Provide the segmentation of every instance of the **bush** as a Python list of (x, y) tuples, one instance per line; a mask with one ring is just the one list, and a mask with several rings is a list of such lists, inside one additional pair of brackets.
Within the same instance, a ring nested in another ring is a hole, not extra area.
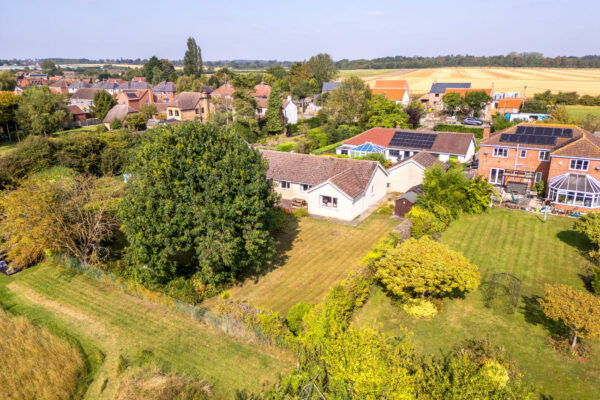
[(271, 212), (270, 217), (270, 224), (272, 232), (278, 232), (283, 230), (287, 224), (288, 220), (288, 216), (284, 210), (280, 207), (274, 207)]
[(533, 185), (533, 189), (540, 197), (544, 197), (545, 195), (546, 190), (544, 181), (542, 181), (540, 180)]
[(294, 142), (286, 142), (278, 145), (276, 149), (278, 151), (287, 152), (291, 152), (292, 150), (297, 153), (298, 151), (298, 144)]
[(595, 295), (600, 296), (600, 268), (598, 267), (594, 267), (592, 273), (590, 284), (592, 290)]
[(56, 163), (56, 147), (53, 142), (45, 137), (30, 135), (17, 145), (14, 151), (0, 158), (0, 189), (4, 188), (10, 185), (16, 185), (19, 180), (26, 177), (28, 174), (38, 172), (49, 168)]
[(431, 302), (427, 300), (423, 299), (409, 299), (403, 306), (403, 310), (408, 314), (413, 317), (417, 318), (430, 319), (434, 317), (438, 314), (438, 310), (436, 306)]
[(74, 132), (65, 136), (61, 139), (62, 144), (57, 156), (58, 162), (62, 165), (77, 170), (78, 172), (99, 175), (101, 174), (101, 153), (105, 146), (104, 142), (100, 139), (99, 135), (86, 132)]
[(425, 235), (433, 235), (442, 231), (446, 228), (446, 224), (439, 220), (434, 213), (431, 212), (418, 206), (414, 206), (409, 212), (406, 217), (412, 222), (411, 232), (411, 236), (418, 239)]
[(467, 133), (473, 133), (476, 138), (481, 139), (483, 136), (483, 132), (484, 128), (472, 127), (468, 127), (461, 125), (438, 124), (434, 127), (434, 131), (456, 132)]
[(382, 215), (390, 216), (393, 215), (394, 211), (394, 205), (389, 203), (386, 203), (379, 207), (376, 211), (377, 214)]
[(113, 130), (119, 129), (122, 128), (122, 124), (120, 120), (119, 119), (115, 117), (111, 122), (110, 125), (110, 129)]
[(292, 306), (288, 312), (286, 319), (287, 324), (289, 329), (296, 335), (300, 335), (302, 328), (302, 322), (305, 315), (311, 310), (313, 306), (309, 304), (304, 302), (300, 302)]
[(303, 218), (308, 216), (308, 211), (304, 208), (297, 208), (292, 211), (293, 215), (298, 218)]
[(361, 157), (357, 157), (357, 159), (373, 161), (379, 162), (384, 168), (386, 168), (391, 165), (391, 162), (387, 160), (383, 154), (377, 153), (371, 153)]
[(344, 142), (338, 142), (333, 144), (322, 147), (319, 148), (311, 152), (311, 154), (316, 155), (321, 155), (324, 153), (335, 153), (337, 147), (341, 145)]
[(108, 129), (104, 124), (100, 124), (95, 127), (95, 132), (98, 133), (103, 133), (108, 131)]

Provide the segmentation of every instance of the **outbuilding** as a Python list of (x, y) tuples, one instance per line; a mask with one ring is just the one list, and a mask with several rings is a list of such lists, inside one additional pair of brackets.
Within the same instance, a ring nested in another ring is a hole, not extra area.
[(419, 194), (414, 191), (410, 191), (405, 193), (400, 196), (395, 200), (394, 215), (400, 217), (404, 217), (412, 208), (416, 202)]

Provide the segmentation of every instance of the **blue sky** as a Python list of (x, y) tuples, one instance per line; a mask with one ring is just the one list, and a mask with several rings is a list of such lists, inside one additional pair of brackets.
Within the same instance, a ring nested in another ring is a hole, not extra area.
[(27, 57), (147, 58), (155, 54), (160, 58), (179, 59), (183, 57), (187, 36), (194, 36), (201, 47), (205, 60), (246, 59), (302, 60), (320, 52), (327, 52), (335, 59), (369, 58), (398, 55), (417, 55), (430, 56), (452, 54), (492, 55), (505, 54), (511, 51), (538, 51), (548, 56), (600, 54), (600, 0), (427, 0), (370, 0), (366, 1), (318, 0), (291, 1), (255, 0), (204, 1), (198, 0), (33, 0), (24, 5), (19, 1), (0, 0), (0, 58)]

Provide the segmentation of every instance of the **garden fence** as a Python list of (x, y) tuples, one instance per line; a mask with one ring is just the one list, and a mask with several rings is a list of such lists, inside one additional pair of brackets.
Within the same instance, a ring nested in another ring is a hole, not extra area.
[(91, 267), (86, 268), (76, 259), (67, 255), (55, 256), (55, 261), (64, 266), (99, 281), (120, 289), (125, 293), (184, 314), (201, 323), (230, 335), (255, 344), (268, 345), (284, 348), (288, 346), (283, 338), (273, 338), (263, 333), (260, 328), (251, 326), (233, 317), (211, 311), (203, 307), (183, 302), (163, 293), (152, 291), (137, 283), (117, 276), (110, 272)]

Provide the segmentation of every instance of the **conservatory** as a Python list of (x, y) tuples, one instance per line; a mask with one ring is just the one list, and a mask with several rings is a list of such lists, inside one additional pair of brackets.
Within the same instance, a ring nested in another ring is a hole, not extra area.
[(378, 153), (384, 155), (385, 153), (385, 148), (381, 146), (368, 142), (353, 148), (350, 151), (350, 158), (363, 157), (372, 153)]
[(549, 189), (548, 196), (549, 200), (561, 205), (567, 205), (579, 207), (592, 208), (600, 207), (600, 181), (586, 174), (565, 173), (551, 178), (548, 183)]

